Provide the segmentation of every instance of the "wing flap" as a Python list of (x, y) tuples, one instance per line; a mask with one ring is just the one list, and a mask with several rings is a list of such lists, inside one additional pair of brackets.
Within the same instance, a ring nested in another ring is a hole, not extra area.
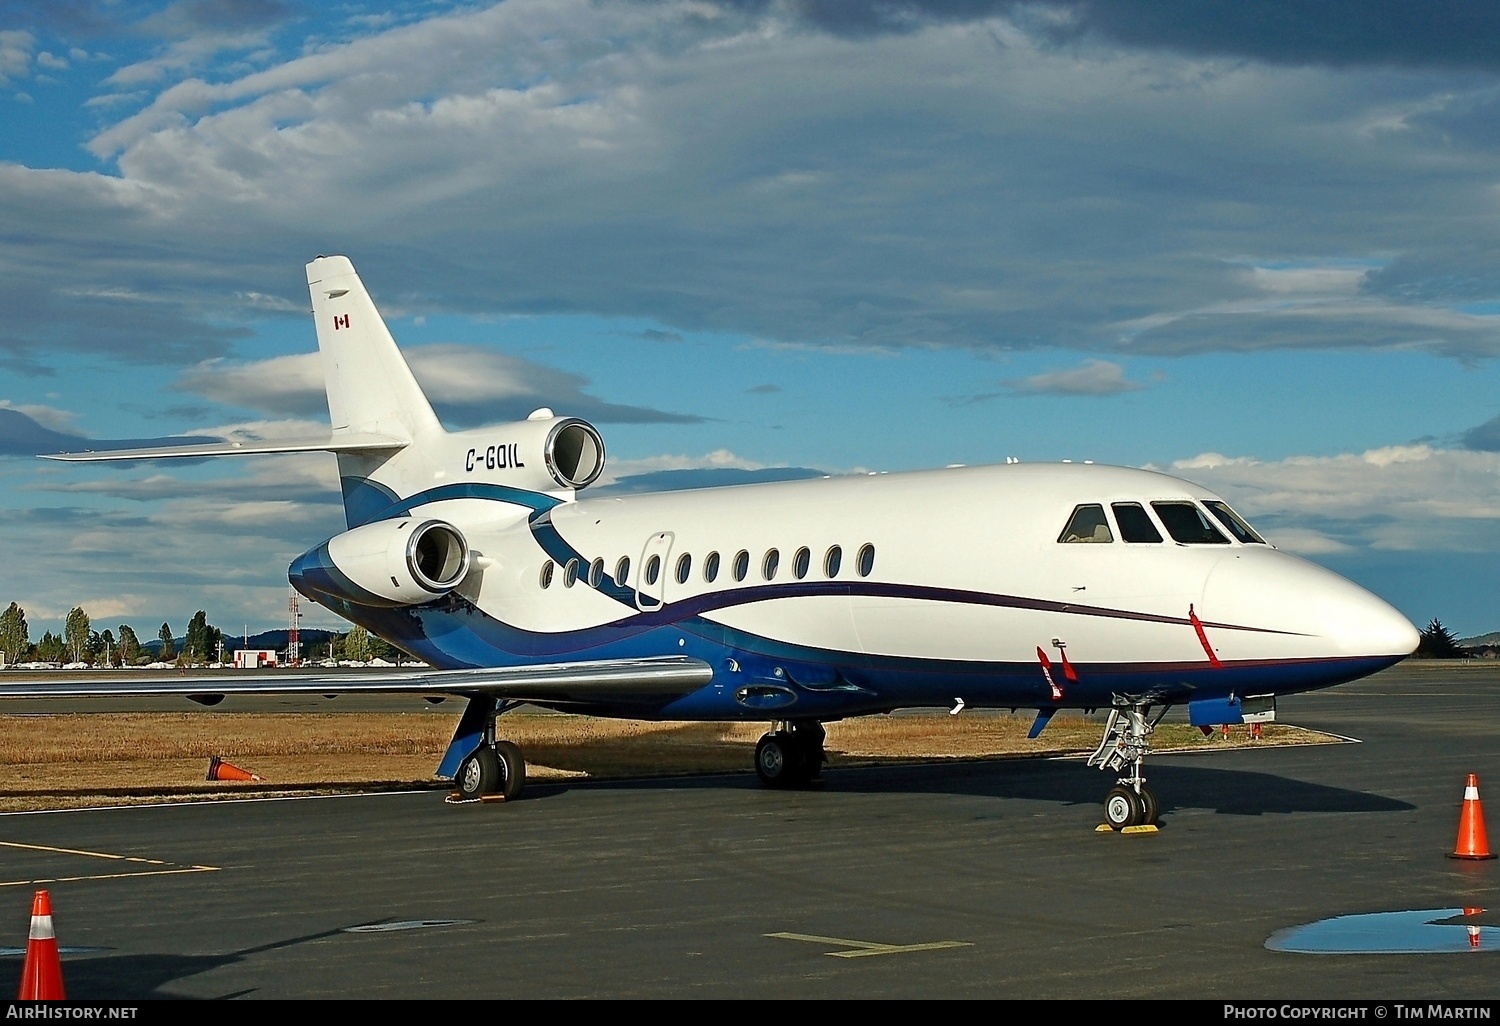
[(375, 673), (280, 674), (275, 671), (246, 671), (230, 676), (142, 676), (133, 671), (116, 671), (99, 677), (0, 684), (0, 699), (112, 698), (129, 697), (229, 695), (437, 694), (461, 696), (488, 695), (516, 701), (577, 702), (686, 695), (710, 682), (714, 672), (707, 663), (687, 656), (549, 664), (517, 667)]
[(203, 443), (130, 449), (100, 450), (40, 455), (42, 459), (67, 462), (91, 462), (257, 455), (327, 451), (331, 452), (399, 450), (409, 445), (408, 441), (385, 435), (365, 433), (350, 433), (305, 439), (281, 439), (258, 441)]

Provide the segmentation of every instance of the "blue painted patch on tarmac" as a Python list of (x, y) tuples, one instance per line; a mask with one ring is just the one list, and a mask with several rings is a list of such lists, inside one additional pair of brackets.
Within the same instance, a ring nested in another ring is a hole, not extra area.
[(1364, 954), (1471, 953), (1500, 951), (1500, 928), (1443, 921), (1479, 914), (1483, 909), (1447, 908), (1373, 913), (1341, 916), (1277, 931), (1265, 943), (1266, 948), (1276, 951), (1315, 954)]

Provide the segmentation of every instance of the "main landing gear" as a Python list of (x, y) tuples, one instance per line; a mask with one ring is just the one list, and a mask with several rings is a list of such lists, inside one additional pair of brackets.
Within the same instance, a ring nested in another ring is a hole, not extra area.
[(1170, 707), (1165, 705), (1152, 717), (1150, 702), (1116, 697), (1107, 721), (1103, 739), (1086, 764), (1117, 773), (1129, 766), (1127, 775), (1120, 777), (1105, 799), (1104, 808), (1107, 826), (1117, 831), (1133, 826), (1156, 825), (1161, 807), (1154, 793), (1147, 785), (1142, 774), (1142, 764), (1149, 750), (1148, 737)]
[(510, 741), (496, 738), (495, 718), (511, 706), (501, 705), (489, 714), (483, 737), (483, 743), (460, 762), (453, 782), (460, 802), (477, 801), (489, 796), (500, 796), (507, 800), (513, 800), (519, 796), (525, 784), (525, 763), (519, 747)]
[(826, 759), (824, 744), (826, 735), (821, 723), (815, 720), (792, 720), (783, 723), (760, 739), (755, 749), (755, 769), (762, 783), (768, 787), (791, 788), (806, 786), (821, 777), (821, 770)]

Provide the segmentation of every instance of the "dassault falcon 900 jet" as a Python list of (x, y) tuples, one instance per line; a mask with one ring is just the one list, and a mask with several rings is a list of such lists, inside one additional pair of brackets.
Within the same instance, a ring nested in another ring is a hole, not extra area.
[(1269, 544), (1215, 493), (1163, 473), (1084, 463), (994, 465), (588, 498), (605, 465), (604, 439), (592, 424), (542, 409), (520, 422), (452, 433), (442, 427), (348, 258), (328, 255), (306, 265), (333, 430), (320, 438), (58, 454), (52, 460), (91, 461), (326, 451), (336, 454), (348, 529), (300, 555), (288, 569), (296, 590), (430, 665), (431, 671), (346, 676), (303, 674), (260, 680), (166, 678), (0, 687), (8, 697), (180, 694), (211, 704), (227, 694), (374, 692), (459, 696), (468, 703), (437, 771), (466, 799), (519, 794), (526, 772), (518, 746), (497, 736), (496, 718), (521, 703), (587, 714), (657, 720), (767, 721), (771, 726), (756, 746), (753, 766), (766, 786), (801, 787), (821, 775), (826, 722), (911, 707), (1036, 709), (1035, 737), (1058, 709), (1109, 710), (1102, 741), (1088, 762), (1117, 777), (1104, 803), (1107, 823), (1117, 829), (1156, 822), (1160, 803), (1141, 773), (1150, 734), (1170, 707), (1183, 704), (1198, 725), (1272, 719), (1278, 696), (1350, 682), (1391, 665), (1414, 651), (1419, 634), (1394, 608), (1347, 580)]

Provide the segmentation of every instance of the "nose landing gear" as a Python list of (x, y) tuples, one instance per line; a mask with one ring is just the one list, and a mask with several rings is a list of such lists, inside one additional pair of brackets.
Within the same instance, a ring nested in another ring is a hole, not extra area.
[(1148, 737), (1170, 707), (1164, 704), (1155, 715), (1151, 715), (1152, 702), (1116, 697), (1108, 718), (1100, 745), (1089, 758), (1087, 764), (1104, 770), (1118, 772), (1129, 766), (1128, 774), (1119, 778), (1103, 802), (1107, 827), (1117, 831), (1136, 826), (1153, 826), (1158, 822), (1160, 807), (1158, 799), (1146, 783), (1142, 771), (1143, 760), (1149, 751)]
[(758, 777), (765, 786), (779, 788), (804, 787), (821, 778), (821, 770), (826, 758), (824, 743), (826, 735), (821, 723), (815, 720), (794, 720), (783, 723), (775, 730), (764, 735), (757, 744), (755, 752), (755, 766)]

